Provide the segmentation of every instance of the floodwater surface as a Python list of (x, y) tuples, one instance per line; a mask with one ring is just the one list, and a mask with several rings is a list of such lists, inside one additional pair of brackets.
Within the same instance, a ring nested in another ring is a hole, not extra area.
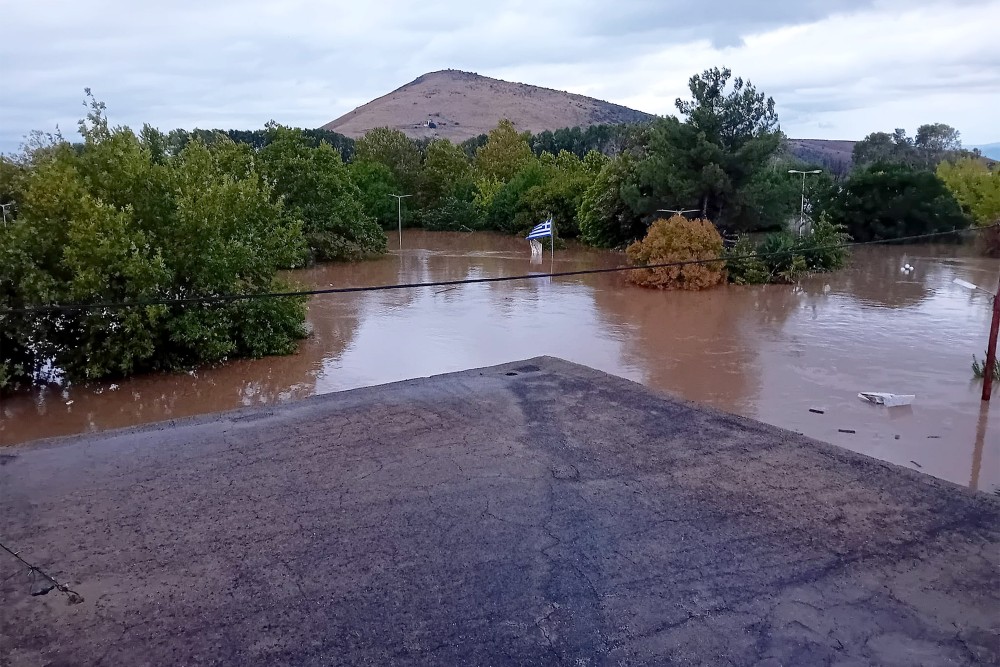
[[(46, 388), (4, 399), (0, 420), (0, 444), (13, 444), (44, 437), (95, 431), (179, 417), (297, 399), (313, 395), (545, 355), (561, 357), (638, 381), (649, 387), (760, 420), (951, 481), (987, 491), (1000, 489), (1000, 392), (992, 410), (979, 399), (982, 384), (971, 377), (972, 354), (983, 355), (990, 321), (992, 296), (953, 284), (955, 277), (995, 290), (1000, 261), (978, 257), (969, 246), (938, 245), (897, 247), (875, 246), (855, 250), (849, 269), (804, 279), (799, 285), (729, 286), (701, 292), (657, 291), (628, 286), (620, 273), (316, 296), (309, 303), (310, 336), (293, 356), (236, 361), (183, 374), (159, 374), (111, 383)], [(404, 231), (404, 247), (378, 260), (356, 264), (326, 265), (292, 273), (293, 281), (321, 288), (455, 280), (616, 266), (624, 262), (621, 254), (573, 247), (533, 265), (525, 241), (488, 234), (435, 233)], [(889, 409), (861, 402), (858, 391), (883, 391), (917, 395), (913, 406)]]

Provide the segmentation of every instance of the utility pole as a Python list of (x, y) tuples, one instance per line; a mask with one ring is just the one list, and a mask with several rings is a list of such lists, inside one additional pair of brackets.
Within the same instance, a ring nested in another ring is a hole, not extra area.
[(401, 215), (401, 202), (402, 198), (410, 197), (413, 196), (408, 194), (404, 195), (391, 194), (387, 196), (389, 196), (397, 199), (398, 218), (399, 240), (399, 248), (401, 251), (402, 245), (402, 238)]
[(1000, 330), (1000, 284), (998, 284), (998, 291), (993, 296), (993, 310), (991, 327), (985, 361), (984, 378), (982, 397), (982, 401), (990, 401), (993, 381), (994, 370), (996, 362), (996, 353), (998, 334)]
[(822, 170), (801, 171), (802, 170), (789, 170), (789, 174), (801, 174), (802, 176), (801, 198), (800, 209), (800, 220), (798, 228), (798, 234), (801, 235), (804, 224), (804, 194), (805, 176), (811, 174), (818, 174), (822, 172)]
[(992, 292), (962, 279), (954, 278), (952, 282), (969, 290), (980, 290), (992, 295), (993, 299), (992, 319), (983, 372), (983, 387), (981, 399), (985, 402), (990, 401), (993, 382), (993, 371), (996, 364), (996, 352), (998, 336), (1000, 332), (1000, 282), (996, 293)]

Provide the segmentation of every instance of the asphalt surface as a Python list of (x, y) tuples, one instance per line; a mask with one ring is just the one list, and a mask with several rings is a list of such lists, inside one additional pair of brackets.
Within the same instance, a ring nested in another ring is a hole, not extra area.
[(318, 397), (295, 403), (0, 450), (0, 539), (84, 597), (72, 606), (59, 591), (33, 597), (25, 568), (0, 551), (0, 665), (504, 665), (508, 664), (909, 665), (997, 664), (1000, 660), (1000, 500), (762, 424), (651, 393), (637, 384), (552, 358), (542, 359)]

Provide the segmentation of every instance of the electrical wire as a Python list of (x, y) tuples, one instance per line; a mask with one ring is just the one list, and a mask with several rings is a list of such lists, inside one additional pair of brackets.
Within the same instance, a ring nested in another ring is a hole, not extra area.
[(13, 308), (0, 308), (0, 317), (13, 314), (21, 315), (102, 310), (115, 310), (140, 307), (182, 305), (205, 305), (255, 299), (274, 298), (292, 298), (310, 296), (452, 286), (574, 276), (676, 267), (767, 258), (798, 253), (845, 249), (874, 245), (912, 242), (967, 232), (980, 232), (1000, 226), (1000, 222), (984, 227), (956, 229), (903, 237), (862, 242), (851, 242), (777, 251), (769, 253), (752, 253), (734, 256), (724, 256), (708, 259), (697, 259), (660, 263), (565, 271), (455, 280), (349, 287), (338, 287), (277, 292), (218, 295), (178, 298), (164, 298), (143, 300), (65, 304), (51, 304)]
[[(7, 552), (16, 559), (27, 569), (29, 576), (33, 577), (36, 573), (52, 584), (52, 588), (58, 590), (66, 595), (69, 604), (78, 604), (84, 601), (83, 597), (73, 590), (67, 585), (61, 583), (39, 567), (30, 563), (19, 555), (20, 552), (16, 552), (2, 543), (0, 543), (0, 548)], [(38, 594), (46, 594), (50, 588), (42, 590), (40, 593), (32, 593), (33, 595)]]

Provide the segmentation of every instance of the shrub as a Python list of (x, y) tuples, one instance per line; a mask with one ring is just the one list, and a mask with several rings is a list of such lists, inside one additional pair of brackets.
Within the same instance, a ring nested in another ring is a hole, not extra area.
[(831, 271), (843, 267), (849, 252), (842, 246), (851, 238), (843, 230), (843, 226), (833, 224), (824, 215), (813, 227), (812, 232), (803, 236), (796, 236), (788, 232), (780, 232), (767, 235), (757, 246), (746, 236), (742, 236), (733, 247), (725, 252), (729, 281), (737, 284), (759, 284), (777, 282), (790, 283), (809, 273)]
[[(639, 265), (714, 259), (721, 256), (723, 248), (722, 237), (710, 221), (698, 219), (692, 220), (676, 215), (668, 219), (657, 220), (650, 228), (645, 238), (629, 246), (626, 252), (630, 262)], [(725, 279), (725, 266), (723, 261), (700, 264), (690, 264), (629, 271), (628, 281), (641, 286), (665, 289), (701, 289), (721, 284)]]
[[(986, 361), (987, 353), (984, 352), (984, 360), (981, 362), (973, 355), (972, 369), (974, 377), (981, 379), (985, 378), (986, 372)], [(1000, 357), (996, 357), (994, 360), (993, 375), (994, 379), (1000, 380)]]
[(748, 235), (741, 235), (733, 246), (725, 251), (724, 255), (727, 259), (726, 265), (729, 281), (737, 285), (756, 284), (763, 284), (771, 281), (771, 271), (767, 264), (757, 254), (757, 246)]
[(851, 240), (851, 236), (847, 234), (843, 225), (835, 224), (824, 214), (813, 224), (811, 232), (798, 238), (797, 248), (804, 258), (807, 270), (811, 272), (820, 272), (831, 271), (843, 267), (849, 254), (847, 248), (842, 247)]
[(423, 227), (429, 230), (440, 231), (474, 231), (482, 227), (482, 221), (477, 209), (473, 202), (451, 196), (445, 199), (439, 207), (431, 209), (425, 212), (422, 219)]

